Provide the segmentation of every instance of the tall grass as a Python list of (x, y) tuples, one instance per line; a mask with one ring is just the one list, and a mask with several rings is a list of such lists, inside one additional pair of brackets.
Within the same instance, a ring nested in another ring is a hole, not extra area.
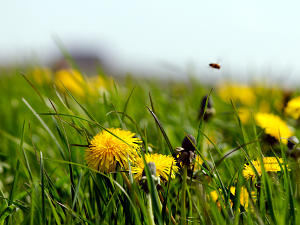
[[(217, 91), (192, 80), (187, 83), (151, 81), (129, 77), (106, 86), (106, 91), (98, 95), (77, 96), (69, 90), (62, 91), (55, 88), (54, 83), (38, 85), (30, 75), (30, 70), (10, 70), (1, 71), (0, 84), (1, 103), (0, 116), (0, 139), (1, 143), (0, 162), (0, 224), (197, 224), (299, 224), (299, 178), (297, 161), (287, 156), (287, 147), (282, 143), (271, 145), (264, 140), (264, 131), (257, 127), (252, 117), (247, 124), (243, 124), (239, 117), (238, 102), (225, 102)], [(141, 155), (149, 151), (169, 155), (173, 154), (175, 147), (179, 146), (187, 133), (197, 137), (195, 154), (200, 156), (204, 161), (197, 173), (191, 176), (185, 168), (172, 179), (167, 182), (161, 182), (158, 189), (147, 166), (145, 170), (148, 191), (141, 187), (140, 183), (133, 178), (130, 170), (109, 173), (105, 173), (89, 168), (84, 160), (84, 153), (92, 137), (100, 131), (112, 127), (117, 127), (132, 131), (143, 141)], [(262, 172), (260, 177), (252, 163), (255, 158), (261, 162), (264, 156), (275, 156), (283, 159), (281, 172), (269, 174), (262, 166)], [(198, 116), (201, 99), (208, 94), (213, 98), (217, 113), (208, 121)], [(247, 162), (256, 172), (256, 180), (246, 180), (241, 172)], [(242, 196), (245, 190), (252, 194), (247, 197), (248, 206), (242, 205)], [(294, 127), (296, 136), (300, 131), (297, 121), (286, 119)], [(283, 118), (287, 118), (282, 112), (271, 105), (270, 110)], [(268, 95), (269, 102), (278, 101), (278, 95)], [(258, 94), (256, 104), (266, 97)], [(211, 197), (212, 192), (217, 193), (217, 201)], [(230, 190), (235, 187), (235, 194)], [(263, 88), (268, 91), (268, 87)]]

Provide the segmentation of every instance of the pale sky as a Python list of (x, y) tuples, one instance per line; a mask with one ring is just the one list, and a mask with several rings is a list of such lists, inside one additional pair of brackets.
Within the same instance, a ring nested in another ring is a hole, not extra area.
[[(43, 60), (58, 51), (54, 39), (59, 38), (68, 47), (69, 43), (85, 46), (89, 45), (108, 53), (109, 57), (116, 61), (116, 66), (129, 71), (135, 67), (140, 68), (144, 67), (153, 72), (164, 70), (172, 72), (171, 66), (165, 66), (167, 63), (174, 66), (174, 71), (184, 71), (192, 67), (195, 73), (209, 73), (213, 76), (226, 75), (232, 72), (244, 76), (251, 74), (271, 73), (277, 76), (283, 76), (287, 74), (294, 79), (300, 75), (300, 1), (264, 1), (258, 0), (244, 1), (224, 0), (226, 1), (198, 0), (183, 1), (175, 0), (129, 1), (121, 0), (98, 1), (54, 0), (50, 1), (32, 0), (0, 0), (0, 59), (7, 61), (29, 59), (33, 57)], [(207, 65), (211, 62), (219, 62), (222, 66), (222, 71), (214, 72)]]

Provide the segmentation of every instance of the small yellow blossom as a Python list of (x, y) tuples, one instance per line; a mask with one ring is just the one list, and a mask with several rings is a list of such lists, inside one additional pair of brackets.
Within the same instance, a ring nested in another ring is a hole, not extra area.
[(215, 189), (214, 191), (211, 191), (210, 194), (211, 200), (215, 202), (218, 200), (219, 196), (218, 197), (218, 193)]
[(201, 167), (204, 161), (202, 159), (199, 155), (196, 155), (195, 160), (194, 169), (195, 171), (199, 170), (203, 170), (202, 169)]
[(68, 89), (71, 93), (81, 97), (85, 96), (87, 88), (87, 85), (83, 77), (80, 73), (79, 71), (72, 69), (64, 69), (57, 71), (55, 75), (55, 83), (58, 88), (62, 91), (65, 91), (65, 88)]
[[(171, 178), (175, 178), (175, 174), (178, 170), (175, 159), (171, 156), (159, 154), (155, 153), (156, 154), (145, 154), (145, 160), (147, 163), (152, 162), (155, 164), (156, 168), (156, 175), (160, 177), (161, 179), (168, 180), (171, 171)], [(134, 174), (134, 178), (138, 180), (142, 178), (142, 175), (145, 167), (144, 163), (143, 158), (139, 157), (137, 159), (132, 167), (132, 173)], [(171, 170), (171, 166), (172, 168), (172, 173)]]
[(251, 113), (250, 109), (246, 107), (240, 107), (238, 110), (238, 115), (240, 119), (243, 124), (247, 124), (248, 123), (250, 119)]
[[(240, 204), (246, 209), (248, 209), (249, 203), (249, 194), (246, 187), (241, 187), (240, 196)], [(210, 196), (212, 201), (216, 202), (218, 207), (220, 208), (221, 206), (220, 202), (217, 200), (219, 200), (219, 196), (217, 191), (215, 190), (211, 192), (210, 191)], [(231, 186), (230, 189), (230, 193), (235, 196), (236, 192), (234, 191), (237, 189), (233, 186)], [(254, 202), (256, 200), (255, 197), (255, 193), (253, 190), (251, 193), (251, 197), (254, 198)], [(233, 203), (231, 199), (229, 200), (231, 205), (232, 207), (233, 205)]]
[[(264, 157), (263, 160), (264, 167), (266, 172), (276, 172), (281, 171), (281, 169), (280, 165), (277, 160), (276, 157)], [(251, 179), (255, 178), (256, 175), (255, 172), (252, 167), (251, 164), (245, 164), (244, 167), (243, 171), (243, 175), (245, 178), (246, 179)], [(253, 160), (252, 163), (255, 168), (260, 176), (261, 176), (262, 172), (259, 160)], [(280, 157), (279, 162), (282, 163), (283, 163), (283, 161)]]
[(258, 126), (264, 129), (265, 129), (265, 133), (271, 136), (276, 138), (279, 142), (280, 138), (281, 138), (282, 143), (286, 144), (287, 143), (287, 139), (293, 135), (293, 133), (284, 121), (278, 116), (273, 114), (265, 113), (258, 113), (255, 115), (255, 119)]
[[(89, 167), (102, 172), (111, 172), (116, 170), (117, 164), (122, 168), (127, 169), (129, 164), (128, 160), (132, 161), (138, 156), (137, 152), (140, 148), (141, 139), (135, 137), (134, 138), (135, 134), (129, 131), (124, 130), (117, 128), (109, 128), (110, 133), (104, 130), (97, 134), (91, 141), (88, 149), (86, 149), (85, 158)], [(112, 133), (118, 137), (113, 136)]]
[[(248, 194), (247, 188), (243, 187), (241, 187), (240, 198), (240, 204), (246, 209), (248, 208), (249, 200), (249, 192)], [(237, 189), (233, 186), (229, 188), (231, 189), (230, 190), (231, 194), (235, 195), (235, 190)]]
[(52, 73), (50, 69), (46, 67), (35, 67), (31, 72), (30, 77), (32, 77), (35, 82), (40, 85), (47, 84), (49, 84), (51, 82), (52, 78)]
[(300, 96), (299, 96), (297, 97), (296, 97), (292, 99), (288, 102), (286, 107), (285, 109), (285, 113), (290, 116), (294, 118), (294, 119), (298, 119), (300, 116)]
[(107, 82), (102, 78), (104, 77), (98, 76), (91, 76), (93, 77), (89, 77), (87, 82), (89, 89), (89, 91), (91, 95), (95, 95), (103, 93), (105, 91), (106, 91)]
[(256, 97), (252, 88), (246, 85), (230, 84), (229, 85), (225, 85), (221, 86), (218, 90), (219, 95), (224, 101), (228, 101), (231, 99), (234, 101), (238, 101), (244, 105), (249, 106), (253, 105), (255, 103), (256, 99)]

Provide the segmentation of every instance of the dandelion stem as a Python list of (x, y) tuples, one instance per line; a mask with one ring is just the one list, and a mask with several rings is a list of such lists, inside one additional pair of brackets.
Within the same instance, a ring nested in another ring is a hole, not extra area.
[(182, 185), (181, 202), (181, 224), (184, 225), (186, 224), (186, 193), (187, 177), (187, 166), (184, 166), (183, 169)]
[(152, 203), (151, 195), (149, 192), (147, 195), (147, 208), (149, 219), (150, 225), (155, 225), (153, 212)]

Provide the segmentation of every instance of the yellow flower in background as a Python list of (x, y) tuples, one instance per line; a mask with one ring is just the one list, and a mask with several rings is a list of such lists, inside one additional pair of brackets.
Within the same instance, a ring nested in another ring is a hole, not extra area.
[[(249, 203), (249, 194), (246, 187), (241, 187), (240, 196), (240, 204), (246, 209), (248, 209)], [(212, 201), (216, 202), (218, 207), (221, 208), (221, 205), (219, 201), (219, 195), (217, 191), (215, 190), (210, 192), (210, 197)], [(231, 194), (235, 196), (236, 192), (236, 188), (233, 186), (231, 186), (230, 189)], [(251, 196), (255, 198), (255, 192), (251, 192)], [(230, 200), (231, 207), (233, 204), (233, 203), (231, 199)]]
[(83, 77), (80, 73), (79, 71), (72, 69), (64, 69), (57, 71), (55, 75), (55, 83), (58, 88), (62, 91), (65, 91), (65, 88), (68, 89), (71, 93), (81, 97), (85, 96), (87, 88), (87, 85)]
[(243, 124), (247, 124), (249, 122), (251, 114), (251, 110), (249, 108), (245, 107), (240, 107), (238, 110), (238, 115), (240, 119)]
[[(281, 168), (278, 162), (276, 157), (264, 157), (263, 160), (264, 167), (266, 172), (276, 172), (281, 171)], [(243, 171), (243, 175), (245, 178), (246, 179), (251, 179), (255, 178), (256, 175), (255, 172), (252, 167), (251, 164), (245, 164), (244, 167)], [(257, 171), (260, 177), (262, 173), (262, 172), (259, 160), (254, 160), (252, 161), (251, 161), (253, 165)], [(282, 158), (279, 158), (279, 162), (282, 163), (284, 163), (283, 162)]]
[(254, 104), (256, 100), (256, 97), (254, 92), (252, 88), (246, 85), (230, 84), (228, 85), (224, 85), (219, 88), (218, 91), (219, 96), (225, 101), (229, 101), (231, 99), (234, 101), (238, 101), (245, 105), (250, 106)]
[[(160, 177), (160, 178), (167, 181), (171, 171), (171, 178), (175, 178), (175, 173), (178, 172), (178, 167), (176, 166), (176, 162), (174, 158), (171, 156), (159, 154), (155, 153), (156, 154), (145, 154), (145, 159), (146, 163), (152, 162), (155, 164), (156, 168), (156, 175)], [(140, 180), (142, 177), (143, 172), (145, 167), (144, 163), (143, 158), (139, 157), (137, 159), (132, 167), (132, 173), (134, 174), (134, 178), (138, 180)], [(171, 166), (172, 168), (172, 173), (171, 170)]]
[(103, 77), (99, 76), (91, 76), (93, 77), (89, 77), (87, 83), (89, 88), (90, 94), (95, 95), (103, 93), (105, 91), (106, 91), (107, 86), (107, 82), (106, 81)]
[(262, 113), (269, 113), (270, 111), (270, 103), (268, 101), (264, 100), (262, 100), (259, 104), (259, 106), (258, 111)]
[(215, 189), (214, 191), (212, 191), (209, 193), (210, 195), (211, 200), (215, 202), (218, 200), (219, 196), (218, 197), (218, 193)]
[(194, 169), (195, 171), (200, 170), (202, 170), (201, 165), (202, 165), (204, 161), (202, 159), (199, 155), (196, 155), (195, 160)]
[(298, 119), (300, 116), (300, 96), (294, 98), (289, 101), (288, 101), (287, 105), (285, 109), (285, 113), (290, 116), (294, 118), (294, 119)]
[[(240, 196), (240, 204), (246, 209), (248, 209), (249, 203), (249, 194), (246, 187), (241, 187)], [(236, 193), (236, 189), (233, 185), (231, 188), (230, 186), (230, 190), (231, 194), (235, 195)], [(255, 199), (252, 200), (256, 201), (256, 195), (254, 191), (251, 192), (251, 197)]]
[[(241, 187), (240, 198), (240, 204), (246, 208), (248, 207), (249, 194), (248, 193), (247, 189), (243, 187)], [(235, 195), (235, 190), (237, 189), (233, 186), (231, 186), (230, 189), (231, 194)]]
[[(245, 124), (249, 123), (249, 122), (251, 118), (251, 113), (253, 110), (252, 108), (243, 106), (238, 108), (238, 115), (242, 123)], [(266, 101), (264, 100), (259, 103), (258, 112), (263, 113), (268, 113), (270, 110), (270, 104)]]
[(255, 115), (255, 119), (258, 126), (264, 129), (265, 129), (265, 133), (271, 135), (269, 136), (275, 137), (279, 142), (280, 138), (281, 138), (282, 143), (286, 144), (287, 143), (287, 139), (293, 135), (293, 133), (284, 121), (278, 116), (273, 114), (265, 113), (258, 113)]
[[(138, 156), (137, 152), (140, 148), (141, 139), (134, 137), (135, 133), (117, 128), (109, 128), (110, 133), (105, 130), (103, 130), (95, 136), (91, 141), (88, 149), (86, 149), (85, 158), (89, 167), (102, 172), (111, 172), (116, 170), (117, 164), (122, 168), (128, 169), (128, 160), (132, 161)], [(113, 136), (112, 133), (118, 137)]]
[(52, 78), (52, 73), (50, 69), (45, 67), (36, 67), (31, 71), (30, 75), (37, 84), (41, 85), (45, 84), (49, 84), (51, 82)]

